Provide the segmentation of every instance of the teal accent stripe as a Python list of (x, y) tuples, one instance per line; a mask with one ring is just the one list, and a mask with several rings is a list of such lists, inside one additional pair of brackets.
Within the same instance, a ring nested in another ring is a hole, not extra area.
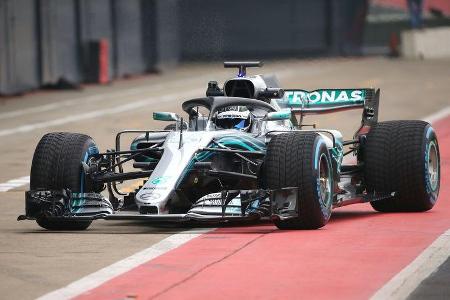
[(217, 142), (227, 146), (234, 145), (242, 147), (243, 149), (252, 151), (259, 150), (265, 150), (265, 144), (259, 140), (258, 139), (254, 139), (250, 137), (244, 136), (225, 136), (220, 139)]
[[(260, 150), (265, 151), (265, 144), (257, 139), (251, 139), (246, 137), (238, 136), (225, 136), (221, 138), (216, 142), (224, 146), (238, 148), (245, 150), (252, 151)], [(211, 151), (205, 151), (198, 154), (189, 162), (176, 184), (176, 187), (182, 182), (187, 175), (193, 168), (194, 163), (204, 161), (210, 159), (214, 155), (218, 153)], [(215, 148), (219, 147), (216, 144), (212, 143), (208, 147)]]
[(260, 142), (260, 141), (255, 139), (251, 139), (247, 137), (241, 137), (241, 139), (251, 144), (257, 148), (257, 150), (265, 150), (265, 144)]
[[(80, 180), (80, 192), (81, 194), (84, 193), (84, 184), (85, 176), (83, 168), (81, 171)], [(79, 208), (77, 209), (75, 213), (79, 213), (82, 209), (82, 207), (80, 207), (84, 202), (84, 200), (81, 196), (81, 198), (78, 198), (73, 206), (78, 206)], [(83, 160), (83, 162), (87, 162), (89, 155), (89, 149), (85, 154)]]
[(430, 126), (427, 131), (426, 136), (428, 139), (430, 135), (433, 130), (434, 129)]
[(323, 143), (324, 145), (324, 141), (322, 139), (318, 142), (320, 143), (317, 143), (315, 151), (315, 167), (316, 171), (318, 169), (318, 165), (319, 157), (318, 158), (320, 148)]
[(254, 151), (255, 149), (240, 140), (233, 138), (223, 138), (218, 141), (219, 143), (225, 145), (223, 146), (228, 146), (235, 145), (250, 151)]

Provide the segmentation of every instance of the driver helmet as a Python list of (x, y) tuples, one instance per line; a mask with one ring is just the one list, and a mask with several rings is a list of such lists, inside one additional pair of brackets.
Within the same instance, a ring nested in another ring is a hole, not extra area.
[(244, 131), (249, 131), (251, 124), (251, 117), (250, 113), (246, 107), (238, 106), (230, 106), (225, 108), (218, 111), (215, 119), (215, 123), (219, 128), (226, 129), (238, 129)]

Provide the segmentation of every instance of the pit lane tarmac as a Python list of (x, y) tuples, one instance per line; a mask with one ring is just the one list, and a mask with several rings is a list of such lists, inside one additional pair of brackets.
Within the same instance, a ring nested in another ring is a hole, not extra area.
[[(362, 205), (336, 210), (332, 222), (321, 231), (278, 231), (271, 223), (248, 227), (225, 227), (198, 237), (178, 248), (149, 262), (152, 276), (146, 284), (150, 287), (155, 282), (161, 282), (161, 288), (154, 290), (156, 296), (172, 298), (182, 291), (187, 298), (196, 291), (186, 283), (200, 283), (205, 297), (212, 293), (223, 298), (244, 295), (266, 298), (268, 294), (247, 294), (263, 286), (269, 287), (273, 294), (293, 298), (306, 292), (333, 298), (352, 298), (356, 286), (366, 290), (360, 297), (368, 297), (419, 254), (422, 249), (431, 243), (449, 218), (443, 215), (448, 197), (440, 195), (438, 206), (429, 213), (410, 215), (381, 215)], [(109, 87), (89, 86), (82, 91), (38, 92), (12, 99), (2, 99), (0, 103), (1, 164), (0, 184), (28, 175), (34, 148), (41, 136), (48, 131), (69, 131), (86, 133), (94, 137), (101, 149), (112, 148), (114, 132), (127, 128), (160, 128), (165, 125), (151, 120), (151, 111), (158, 110), (181, 112), (180, 105), (183, 99), (203, 95), (208, 80), (222, 80), (234, 74), (229, 70), (221, 70), (221, 63), (204, 65), (189, 65), (161, 76), (149, 76), (116, 82)], [(22, 185), (0, 194), (0, 294), (6, 298), (32, 299), (57, 289), (143, 250), (147, 249), (186, 228), (148, 226), (138, 222), (115, 222), (97, 221), (88, 231), (77, 233), (62, 232), (54, 233), (40, 229), (34, 222), (15, 222), (16, 217), (24, 210), (23, 192), (28, 186)], [(311, 89), (327, 87), (378, 87), (382, 89), (380, 119), (413, 119), (422, 118), (449, 105), (450, 83), (450, 61), (408, 61), (379, 58), (366, 58), (356, 60), (342, 59), (266, 62), (266, 67), (254, 73), (280, 73), (283, 87)], [(344, 112), (317, 118), (308, 118), (306, 122), (317, 120), (318, 126), (341, 129), (348, 139), (359, 124), (360, 112)], [(177, 257), (177, 252), (199, 242), (189, 256)], [(396, 265), (388, 270), (379, 267), (387, 261), (395, 261)], [(411, 219), (425, 227), (410, 227)], [(369, 274), (370, 286), (360, 280)], [(288, 278), (293, 278), (298, 286), (294, 287)], [(401, 235), (407, 231), (414, 236)], [(180, 262), (175, 267), (170, 262)]]

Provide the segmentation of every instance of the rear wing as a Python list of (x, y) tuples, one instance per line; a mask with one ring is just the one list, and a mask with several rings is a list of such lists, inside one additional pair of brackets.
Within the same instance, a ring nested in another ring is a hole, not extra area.
[(362, 119), (363, 125), (374, 125), (378, 120), (378, 112), (380, 89), (362, 88), (359, 89), (320, 89), (312, 91), (308, 91), (299, 89), (286, 89), (284, 93), (284, 97), (276, 100), (280, 107), (290, 109), (292, 113), (301, 115), (314, 114), (321, 114), (334, 112), (353, 109), (363, 109), (363, 114)]

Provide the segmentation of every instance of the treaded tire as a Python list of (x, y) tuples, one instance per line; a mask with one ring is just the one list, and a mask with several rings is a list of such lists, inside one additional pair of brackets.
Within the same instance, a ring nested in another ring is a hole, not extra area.
[[(412, 212), (427, 211), (434, 206), (438, 197), (440, 181), (439, 148), (435, 133), (431, 125), (423, 121), (387, 121), (376, 124), (370, 131), (367, 137), (367, 142), (364, 148), (365, 176), (367, 191), (385, 194), (396, 192), (395, 197), (371, 202), (372, 207), (376, 210), (382, 212)], [(437, 182), (430, 177), (428, 170), (430, 163), (430, 154), (432, 147), (437, 157)]]
[[(263, 169), (263, 184), (270, 189), (279, 189), (285, 187), (298, 187), (299, 193), (297, 206), (298, 210), (298, 217), (294, 219), (282, 220), (276, 220), (275, 225), (280, 229), (316, 229), (324, 226), (330, 219), (333, 195), (333, 181), (331, 159), (324, 138), (318, 134), (313, 132), (289, 132), (291, 133), (277, 135), (272, 138), (268, 146)], [(325, 201), (321, 201), (321, 194), (319, 180), (318, 160), (326, 158), (329, 178), (330, 192)]]
[[(89, 192), (93, 191), (93, 185), (85, 177), (82, 169), (81, 162), (87, 159), (89, 150), (97, 147), (91, 137), (83, 134), (60, 132), (46, 134), (42, 137), (35, 150), (32, 163), (30, 178), (30, 190), (41, 189), (56, 190), (68, 188), (73, 192)], [(44, 215), (37, 218), (37, 223), (42, 227), (49, 230), (82, 230), (87, 229), (90, 225), (92, 221), (60, 221), (50, 220)]]

